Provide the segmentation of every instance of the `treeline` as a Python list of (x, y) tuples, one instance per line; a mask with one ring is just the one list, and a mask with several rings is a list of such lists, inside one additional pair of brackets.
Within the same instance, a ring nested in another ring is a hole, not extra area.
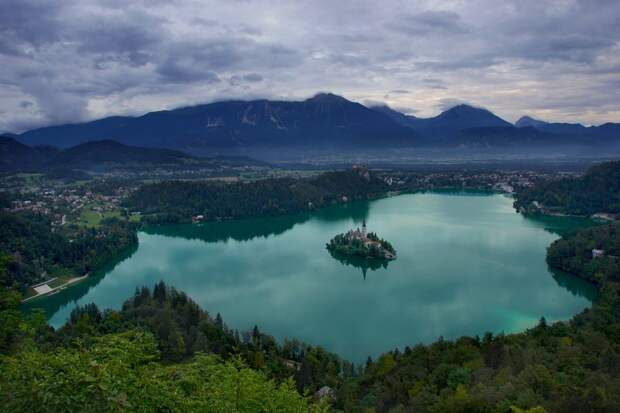
[(124, 205), (132, 211), (141, 213), (145, 224), (175, 223), (191, 222), (192, 216), (203, 215), (206, 220), (235, 219), (251, 217), (270, 216), (310, 211), (332, 204), (355, 200), (367, 199), (379, 196), (387, 191), (387, 185), (364, 169), (359, 168), (350, 171), (325, 173), (313, 178), (304, 179), (281, 178), (260, 180), (249, 183), (194, 182), (182, 181), (170, 181), (142, 186), (127, 199)]
[(101, 311), (93, 304), (76, 308), (66, 323), (50, 341), (66, 344), (92, 336), (126, 331), (138, 328), (147, 330), (156, 338), (162, 362), (182, 362), (199, 353), (215, 354), (226, 360), (240, 356), (249, 367), (265, 372), (268, 376), (280, 380), (293, 376), (301, 394), (305, 389), (313, 393), (325, 385), (336, 387), (344, 377), (352, 376), (356, 372), (352, 364), (321, 348), (308, 345), (295, 340), (286, 340), (280, 345), (272, 336), (265, 334), (256, 326), (250, 331), (241, 332), (228, 328), (219, 313), (213, 316), (201, 308), (185, 294), (160, 282), (154, 286), (153, 291), (146, 287), (137, 289), (133, 297), (124, 303), (121, 311)]
[(463, 337), (453, 341), (440, 340), (428, 346), (418, 346), (384, 354), (368, 366), (363, 375), (357, 379), (343, 401), (345, 411), (360, 411), (366, 407), (382, 412), (517, 412), (521, 411), (565, 413), (580, 412), (609, 412), (620, 411), (620, 396), (616, 388), (620, 383), (620, 366), (618, 300), (617, 296), (604, 298), (597, 309), (578, 315), (569, 323), (559, 322), (549, 326), (543, 318), (537, 327), (520, 334), (477, 337)]
[(27, 212), (9, 212), (1, 211), (0, 216), (0, 251), (10, 258), (3, 285), (14, 286), (20, 289), (53, 276), (64, 275), (81, 276), (98, 268), (111, 260), (116, 254), (137, 243), (137, 238), (135, 225), (124, 220), (116, 219), (106, 219), (98, 229), (70, 225), (61, 227), (53, 227), (48, 216)]
[[(620, 282), (620, 222), (579, 230), (575, 233), (557, 240), (548, 248), (547, 261), (551, 266), (576, 275), (598, 285), (602, 285), (611, 282)], [(600, 256), (594, 258), (593, 253), (594, 249), (599, 250)]]
[[(620, 161), (613, 161), (591, 167), (584, 176), (577, 178), (566, 178), (558, 180), (538, 182), (534, 187), (521, 190), (517, 193), (515, 204), (517, 210), (525, 212), (552, 212), (577, 215), (590, 215), (601, 212), (616, 213), (620, 212)], [(534, 204), (539, 203), (539, 208)]]

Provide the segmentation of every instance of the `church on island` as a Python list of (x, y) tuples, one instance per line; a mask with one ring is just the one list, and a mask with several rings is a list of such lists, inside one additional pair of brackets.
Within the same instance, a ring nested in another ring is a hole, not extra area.
[(346, 235), (349, 239), (358, 239), (362, 241), (367, 242), (369, 241), (367, 237), (367, 229), (365, 220), (364, 219), (361, 230), (358, 228), (354, 230), (349, 230)]
[(396, 259), (396, 252), (392, 246), (388, 241), (381, 239), (374, 233), (368, 233), (365, 219), (361, 228), (353, 229), (344, 234), (340, 234), (333, 238), (327, 245), (327, 249), (332, 252), (342, 253), (348, 255), (363, 256), (361, 257), (391, 260)]

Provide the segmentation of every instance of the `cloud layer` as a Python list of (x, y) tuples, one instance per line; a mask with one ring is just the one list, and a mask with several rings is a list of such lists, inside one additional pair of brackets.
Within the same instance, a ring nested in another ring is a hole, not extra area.
[(487, 107), (511, 121), (525, 113), (548, 120), (593, 123), (620, 121), (620, 2), (579, 0), (546, 1), (522, 0), (421, 1), (387, 0), (380, 3), (365, 0), (340, 2), (313, 0), (296, 2), (251, 0), (209, 1), (134, 1), (109, 0), (70, 2), (37, 0), (2, 0), (0, 10), (0, 131), (16, 131), (43, 125), (81, 121), (114, 114), (139, 114), (147, 111), (230, 98), (265, 98), (301, 99), (320, 91), (331, 91), (360, 102), (384, 102), (420, 116), (434, 115), (449, 102), (467, 102)]

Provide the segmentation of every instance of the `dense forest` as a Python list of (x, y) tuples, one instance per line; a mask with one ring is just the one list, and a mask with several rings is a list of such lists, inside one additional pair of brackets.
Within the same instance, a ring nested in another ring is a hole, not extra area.
[[(575, 233), (554, 242), (548, 249), (547, 258), (549, 265), (576, 275), (598, 285), (602, 285), (611, 282), (620, 283), (620, 222), (579, 230)], [(600, 255), (595, 257), (593, 250), (597, 250)]]
[(53, 227), (48, 216), (29, 212), (8, 212), (0, 211), (0, 251), (12, 258), (8, 265), (6, 282), (20, 289), (53, 276), (63, 275), (80, 276), (86, 274), (110, 261), (112, 257), (128, 247), (137, 243), (137, 237), (134, 225), (124, 220), (111, 218), (103, 221), (101, 227), (96, 229), (76, 226)]
[(578, 178), (567, 178), (550, 181), (541, 181), (533, 187), (521, 190), (517, 194), (515, 206), (519, 211), (536, 213), (543, 212), (583, 215), (590, 215), (601, 212), (614, 213), (620, 212), (620, 161), (613, 161), (594, 166), (588, 170), (586, 174)]
[(356, 168), (350, 171), (338, 172), (327, 172), (313, 178), (303, 179), (281, 178), (260, 180), (250, 183), (234, 183), (170, 181), (142, 186), (127, 199), (124, 205), (132, 211), (143, 214), (143, 222), (148, 224), (190, 222), (193, 216), (202, 215), (207, 220), (232, 219), (295, 213), (314, 210), (331, 204), (376, 197), (387, 192), (387, 185), (363, 168)]

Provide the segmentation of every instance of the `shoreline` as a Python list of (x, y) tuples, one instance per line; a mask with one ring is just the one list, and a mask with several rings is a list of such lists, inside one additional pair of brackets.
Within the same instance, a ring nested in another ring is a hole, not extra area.
[[(48, 285), (49, 290), (42, 292), (36, 294), (32, 296), (26, 298), (21, 301), (21, 305), (35, 299), (40, 298), (46, 297), (57, 293), (62, 290), (76, 284), (85, 279), (89, 277), (89, 273), (85, 274), (85, 275), (77, 277), (73, 277), (68, 280), (64, 283), (56, 287), (50, 288)], [(41, 286), (46, 285), (57, 279), (57, 277), (50, 280), (39, 283), (29, 287), (29, 288), (33, 288)]]
[[(447, 186), (445, 187), (422, 188), (406, 190), (390, 191), (380, 194), (374, 194), (366, 199), (360, 199), (343, 202), (339, 202), (319, 208), (311, 210), (294, 212), (289, 212), (276, 215), (257, 215), (238, 218), (222, 219), (205, 219), (202, 223), (209, 223), (239, 221), (255, 219), (265, 219), (318, 213), (326, 209), (353, 204), (360, 202), (370, 202), (405, 195), (413, 195), (423, 193), (461, 192), (468, 192), (514, 196), (514, 194), (495, 189), (483, 188), (468, 188)], [(44, 298), (57, 293), (62, 290), (72, 287), (87, 278), (89, 274), (78, 277), (74, 277), (70, 279), (65, 283), (48, 291), (31, 296), (21, 300), (22, 305), (35, 299)], [(183, 221), (174, 223), (157, 223), (143, 224), (139, 225), (135, 228), (136, 234), (140, 231), (147, 231), (153, 229), (169, 226), (182, 225), (197, 225), (192, 223)], [(516, 212), (524, 216), (530, 215), (549, 216), (553, 215), (539, 214), (529, 214), (518, 211), (515, 207)], [(56, 278), (30, 286), (29, 288), (49, 283)], [(379, 261), (384, 260), (389, 262), (394, 260), (376, 258), (375, 261)], [(589, 218), (586, 216), (573, 216), (581, 218)]]

